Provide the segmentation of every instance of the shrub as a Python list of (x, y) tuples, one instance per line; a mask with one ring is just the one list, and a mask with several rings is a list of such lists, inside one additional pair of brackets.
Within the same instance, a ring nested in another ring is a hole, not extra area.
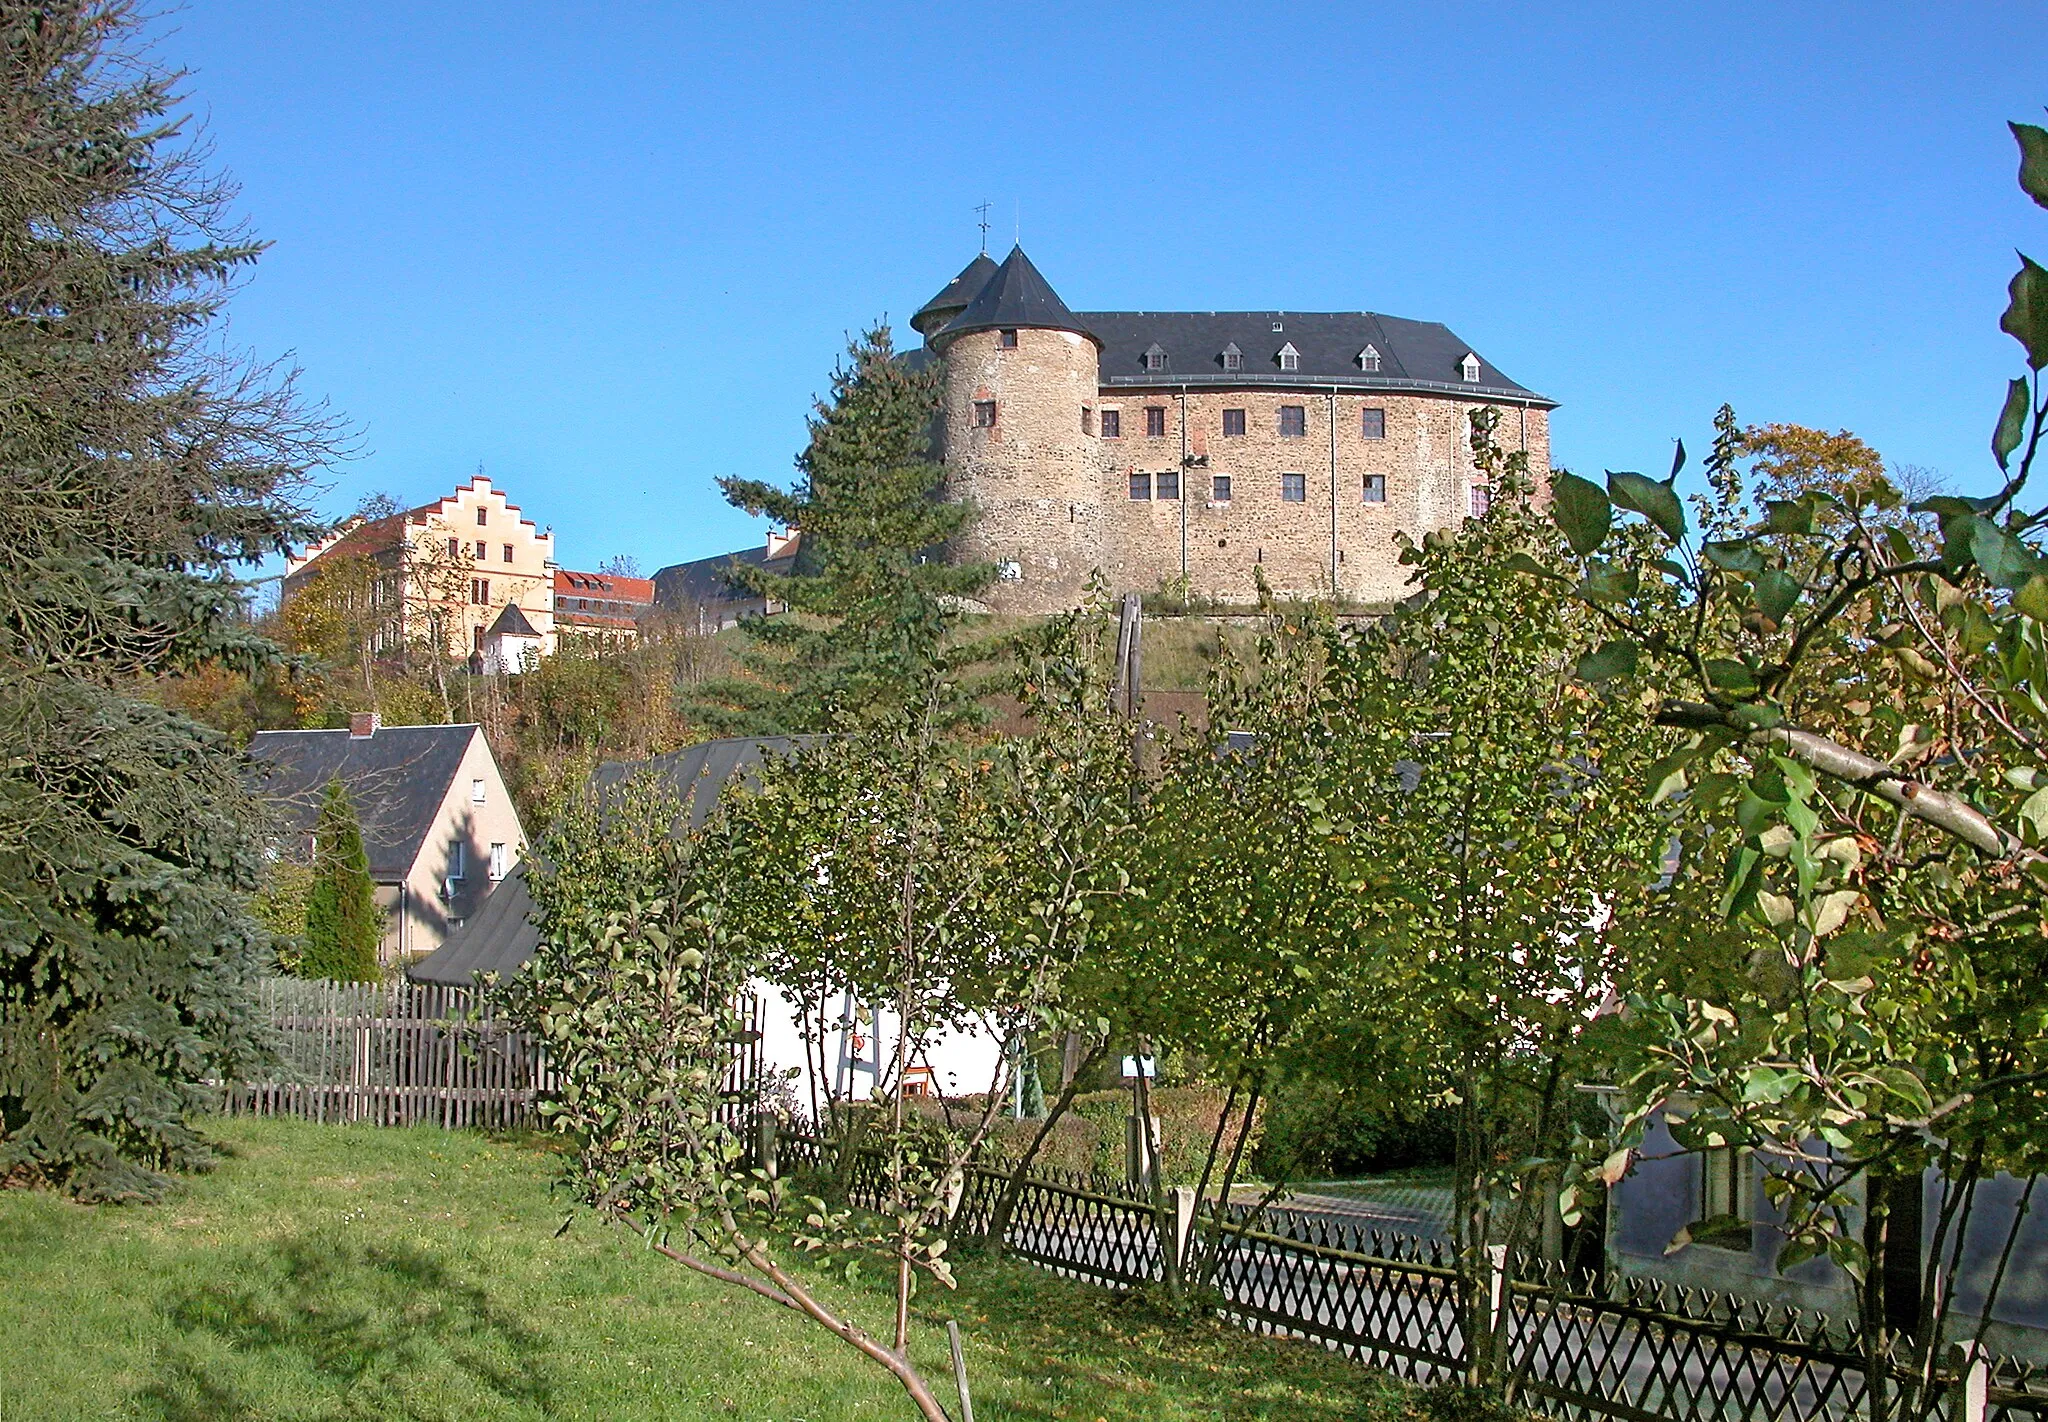
[(1270, 1103), (1253, 1159), (1258, 1172), (1270, 1178), (1309, 1179), (1361, 1176), (1402, 1169), (1450, 1164), (1454, 1149), (1453, 1127), (1446, 1111), (1437, 1107), (1412, 1120), (1374, 1109), (1333, 1084), (1314, 1080), (1290, 1082)]
[(312, 885), (308, 893), (305, 914), (305, 946), (300, 962), (300, 975), (342, 981), (375, 981), (379, 976), (378, 945), (383, 933), (359, 823), (343, 786), (337, 778), (328, 784), (317, 825)]

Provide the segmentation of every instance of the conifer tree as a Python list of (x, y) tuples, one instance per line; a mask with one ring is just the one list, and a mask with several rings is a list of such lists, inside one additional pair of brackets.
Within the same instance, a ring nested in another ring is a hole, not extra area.
[(144, 1198), (163, 1189), (165, 1169), (203, 1165), (210, 1154), (186, 1117), (211, 1097), (203, 1082), (245, 1072), (257, 1053), (249, 982), (274, 955), (271, 938), (246, 911), (261, 863), (260, 817), (242, 781), (243, 763), (226, 738), (137, 693), (156, 679), (224, 665), (249, 672), (274, 663), (276, 651), (251, 628), (234, 570), (318, 533), (300, 505), (306, 470), (325, 459), (332, 431), (298, 404), (288, 376), (223, 354), (216, 322), (231, 283), (260, 253), (229, 211), (233, 191), (180, 128), (178, 77), (154, 66), (128, 0), (0, 0), (0, 474), (9, 496), (0, 502), (0, 1177), (41, 1179), (96, 1198)]
[(736, 565), (732, 580), (794, 613), (750, 625), (741, 660), (744, 674), (705, 686), (693, 711), (696, 717), (727, 733), (771, 734), (820, 731), (861, 724), (904, 704), (957, 621), (960, 600), (987, 588), (995, 573), (989, 564), (952, 566), (942, 552), (974, 516), (970, 507), (942, 499), (943, 468), (931, 456), (931, 430), (938, 413), (939, 374), (931, 365), (916, 368), (896, 354), (888, 325), (881, 321), (848, 345), (849, 362), (834, 369), (829, 398), (817, 401), (794, 489), (730, 477), (719, 484), (733, 505), (802, 532), (799, 555), (789, 575)]
[(382, 932), (360, 824), (342, 782), (335, 778), (326, 788), (315, 834), (313, 877), (306, 908), (305, 949), (299, 969), (302, 976), (343, 981), (374, 981), (380, 976), (377, 951)]

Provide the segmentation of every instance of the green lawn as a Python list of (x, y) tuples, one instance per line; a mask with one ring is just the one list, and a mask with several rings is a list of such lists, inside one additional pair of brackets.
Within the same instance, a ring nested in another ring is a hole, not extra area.
[[(233, 1158), (161, 1207), (85, 1207), (21, 1190), (0, 1195), (0, 1422), (34, 1418), (755, 1418), (788, 1421), (914, 1416), (900, 1389), (836, 1340), (774, 1306), (703, 1280), (644, 1251), (635, 1237), (581, 1218), (565, 1236), (544, 1142), (477, 1134), (237, 1120), (215, 1123)], [(1398, 1419), (1411, 1411), (1409, 1395), (1380, 1376), (1305, 1344), (1255, 1338), (1223, 1325), (1173, 1326), (1112, 1295), (1021, 1266), (968, 1261), (959, 1293), (925, 1295), (913, 1351), (930, 1374), (946, 1376), (943, 1318), (957, 1316), (967, 1336), (978, 1419)], [(878, 1319), (879, 1298), (832, 1295)]]

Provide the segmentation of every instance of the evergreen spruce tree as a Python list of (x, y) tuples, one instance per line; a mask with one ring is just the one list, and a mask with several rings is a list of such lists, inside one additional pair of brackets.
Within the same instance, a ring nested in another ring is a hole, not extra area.
[[(933, 653), (946, 643), (959, 617), (959, 599), (981, 592), (995, 577), (992, 565), (949, 565), (942, 552), (974, 516), (970, 506), (943, 501), (943, 467), (931, 457), (931, 431), (939, 412), (937, 367), (914, 367), (895, 353), (890, 328), (880, 321), (848, 346), (850, 361), (835, 368), (829, 398), (817, 401), (808, 446), (797, 458), (800, 481), (789, 491), (761, 481), (723, 479), (720, 488), (733, 505), (802, 532), (796, 565), (786, 576), (736, 564), (732, 580), (790, 609), (793, 614), (750, 624), (740, 658), (744, 674), (706, 685), (692, 710), (693, 716), (728, 734), (781, 734), (846, 729), (902, 705), (935, 666), (943, 677), (951, 668)], [(951, 693), (956, 715), (972, 714), (971, 695), (964, 689)]]
[(307, 902), (304, 952), (298, 969), (301, 976), (342, 981), (374, 981), (380, 976), (377, 951), (382, 931), (359, 820), (343, 785), (337, 778), (327, 785), (316, 829), (313, 876)]
[(232, 281), (260, 254), (229, 213), (232, 190), (181, 129), (176, 75), (154, 68), (128, 0), (0, 0), (0, 475), (9, 496), (0, 502), (0, 1178), (45, 1180), (91, 1198), (145, 1198), (162, 1190), (165, 1170), (205, 1164), (210, 1154), (187, 1118), (209, 1095), (201, 1082), (244, 1072), (258, 1053), (250, 985), (274, 946), (246, 909), (262, 863), (261, 818), (242, 780), (244, 763), (224, 737), (138, 694), (159, 678), (217, 666), (256, 672), (277, 655), (250, 627), (236, 569), (318, 533), (299, 502), (307, 470), (327, 457), (332, 430), (298, 405), (289, 377), (223, 355), (216, 321)]

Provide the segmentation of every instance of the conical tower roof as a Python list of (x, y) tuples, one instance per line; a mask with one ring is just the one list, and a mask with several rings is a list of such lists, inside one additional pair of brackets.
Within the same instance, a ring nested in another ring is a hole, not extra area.
[(980, 253), (937, 294), (912, 315), (909, 323), (916, 332), (928, 338), (965, 308), (999, 269), (985, 251)]
[(934, 345), (970, 332), (1001, 328), (1024, 328), (1074, 331), (1096, 340), (1051, 287), (1019, 246), (1014, 249), (964, 310), (933, 337)]

